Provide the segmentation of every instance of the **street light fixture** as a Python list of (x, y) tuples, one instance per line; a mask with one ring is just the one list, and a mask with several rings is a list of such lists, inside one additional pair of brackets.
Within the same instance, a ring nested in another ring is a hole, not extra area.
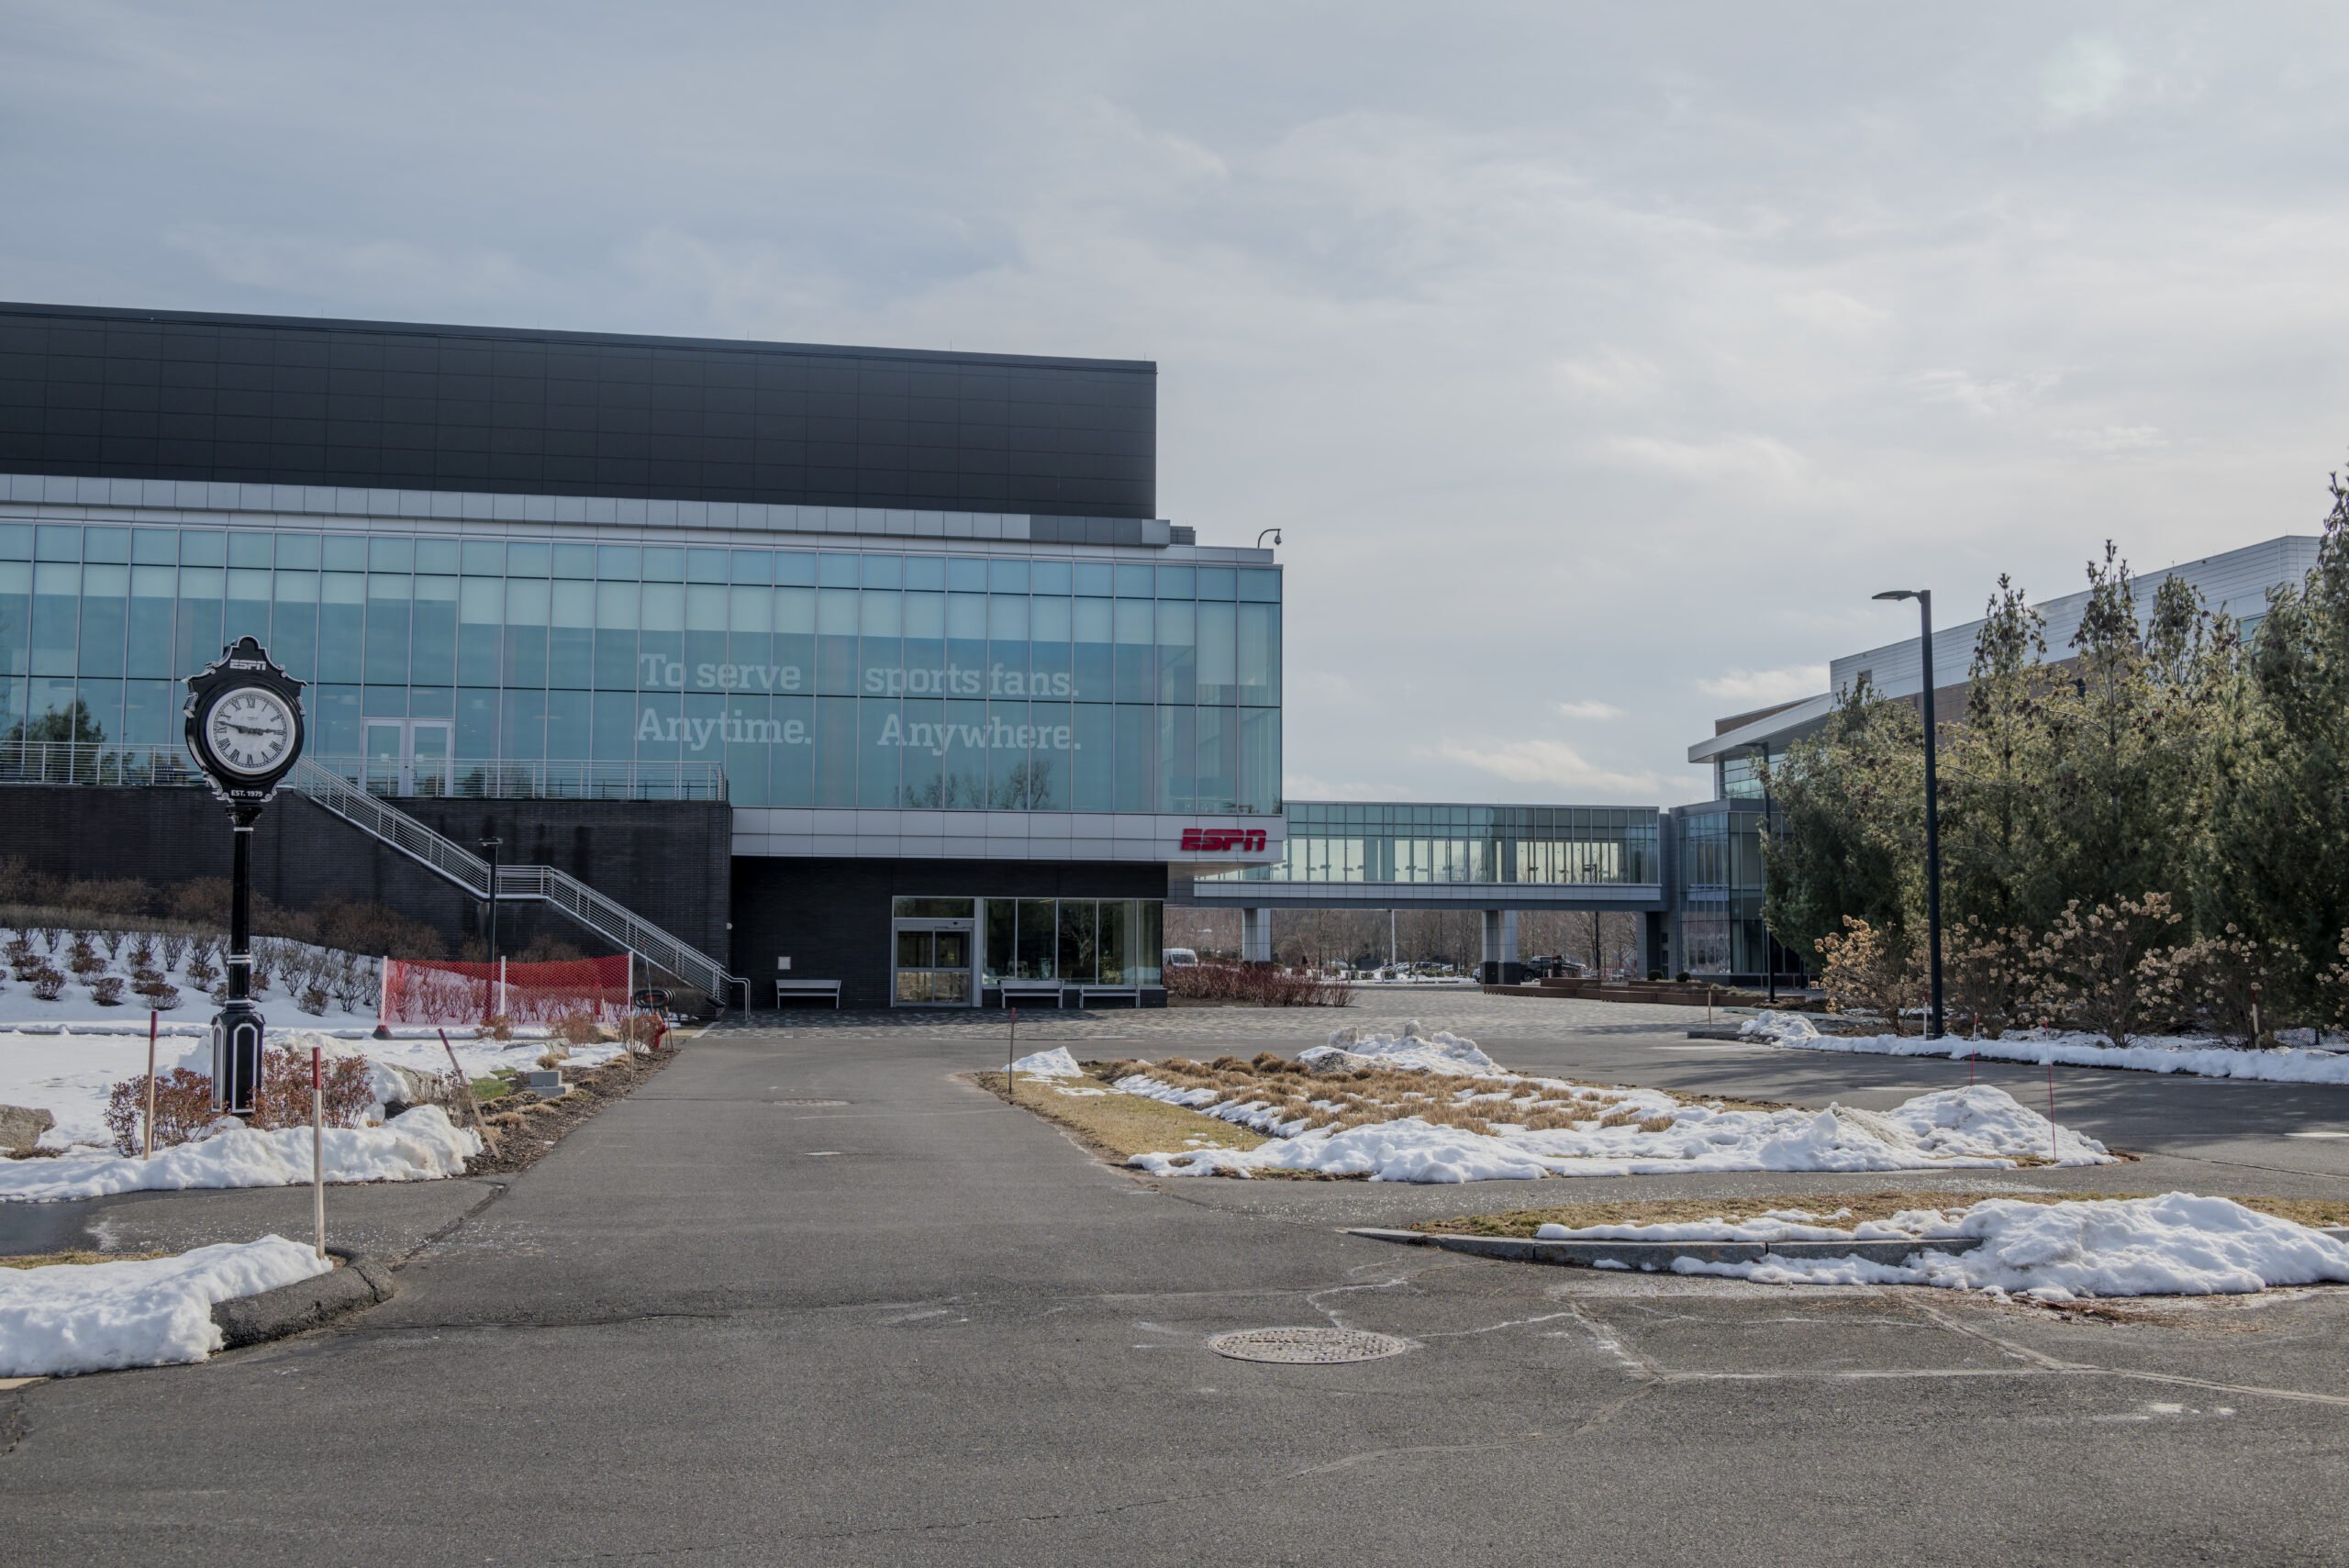
[(1280, 532), (1277, 528), (1261, 530), (1256, 544), (1256, 548), (1263, 548), (1264, 536), (1268, 534), (1272, 535), (1274, 544), (1278, 547), (1283, 542)]
[(1874, 599), (1887, 601), (1916, 599), (1920, 604), (1924, 748), (1930, 1008), (1928, 1038), (1940, 1039), (1945, 1033), (1941, 922), (1941, 871), (1938, 835), (1936, 731), (1931, 590), (1894, 590), (1875, 594)]

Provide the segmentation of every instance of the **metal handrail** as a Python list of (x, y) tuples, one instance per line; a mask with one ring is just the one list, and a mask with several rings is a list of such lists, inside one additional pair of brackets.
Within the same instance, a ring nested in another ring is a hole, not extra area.
[[(697, 987), (722, 1005), (744, 982), (731, 975), (716, 961), (576, 879), (548, 865), (501, 864), (496, 868), (495, 897), (499, 901), (541, 901), (551, 905), (584, 927)], [(287, 775), (285, 784), (453, 883), (477, 900), (491, 898), (491, 867), (487, 862), (337, 773), (305, 758)]]
[[(453, 762), (445, 777), (433, 778), (429, 764), (403, 764), (384, 759), (309, 753), (309, 760), (376, 794), (462, 798), (552, 798), (726, 801), (729, 787), (723, 765), (703, 762), (656, 764), (554, 760)], [(182, 746), (164, 743), (28, 741), (0, 744), (0, 783), (77, 784), (110, 786), (200, 785), (205, 782)], [(417, 787), (402, 789), (403, 777)]]

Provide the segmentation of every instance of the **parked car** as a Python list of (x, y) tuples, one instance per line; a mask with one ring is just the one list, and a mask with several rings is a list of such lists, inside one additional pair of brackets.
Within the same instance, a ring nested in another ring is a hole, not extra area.
[(1163, 963), (1165, 968), (1181, 968), (1197, 966), (1200, 962), (1195, 950), (1180, 947), (1170, 947), (1163, 950)]

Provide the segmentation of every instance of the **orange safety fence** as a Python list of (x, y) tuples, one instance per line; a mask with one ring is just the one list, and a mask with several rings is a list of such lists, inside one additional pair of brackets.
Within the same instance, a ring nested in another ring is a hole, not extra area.
[(501, 1014), (518, 1024), (547, 1024), (584, 1010), (606, 1021), (617, 1020), (629, 1009), (632, 961), (628, 954), (602, 958), (543, 962), (477, 962), (384, 960), (379, 1023), (385, 1024), (448, 1025), (480, 1021)]

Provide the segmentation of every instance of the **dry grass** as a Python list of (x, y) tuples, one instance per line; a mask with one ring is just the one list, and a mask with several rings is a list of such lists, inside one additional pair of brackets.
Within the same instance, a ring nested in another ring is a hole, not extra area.
[(41, 1254), (0, 1257), (0, 1268), (28, 1269), (57, 1265), (83, 1265), (118, 1262), (147, 1261), (172, 1255), (162, 1251), (145, 1251), (109, 1253), (78, 1250)]
[[(1926, 1208), (1961, 1209), (1992, 1195), (2039, 1203), (2147, 1196), (2141, 1193), (1965, 1193), (1929, 1189), (1867, 1193), (1811, 1192), (1713, 1198), (1685, 1198), (1577, 1203), (1419, 1222), (1409, 1229), (1430, 1232), (1530, 1239), (1543, 1223), (1578, 1229), (1595, 1226), (1680, 1223), (1718, 1218), (1733, 1222), (1748, 1220), (1771, 1211), (1800, 1209), (1822, 1218), (1820, 1222), (1848, 1227), (1867, 1220), (1883, 1220), (1905, 1210)], [(2349, 1225), (2349, 1200), (2244, 1196), (2233, 1200), (2257, 1211), (2320, 1229)]]
[(1486, 1136), (1502, 1124), (1535, 1130), (1635, 1127), (1646, 1133), (1661, 1132), (1672, 1126), (1670, 1116), (1655, 1111), (1652, 1095), (1663, 1093), (1677, 1104), (1765, 1111), (1786, 1108), (1779, 1103), (1681, 1095), (1664, 1091), (1632, 1092), (1618, 1086), (1560, 1079), (1538, 1084), (1494, 1076), (1449, 1076), (1372, 1068), (1335, 1073), (1315, 1071), (1266, 1051), (1249, 1061), (1228, 1055), (1205, 1063), (1180, 1058), (1093, 1064), (1094, 1074), (1108, 1083), (1139, 1073), (1180, 1088), (1211, 1090), (1218, 1104), (1264, 1103), (1284, 1121), (1300, 1121), (1309, 1129), (1342, 1130), (1408, 1117)]
[[(1122, 1161), (1141, 1152), (1176, 1152), (1204, 1147), (1254, 1149), (1265, 1141), (1265, 1135), (1189, 1109), (1131, 1095), (1113, 1094), (1074, 1095), (1059, 1093), (1055, 1085), (1098, 1088), (1097, 1072), (1085, 1081), (1020, 1076), (1012, 1103), (1068, 1129), (1094, 1151)], [(977, 1083), (990, 1093), (1006, 1098), (1006, 1074), (997, 1072), (974, 1074)]]

